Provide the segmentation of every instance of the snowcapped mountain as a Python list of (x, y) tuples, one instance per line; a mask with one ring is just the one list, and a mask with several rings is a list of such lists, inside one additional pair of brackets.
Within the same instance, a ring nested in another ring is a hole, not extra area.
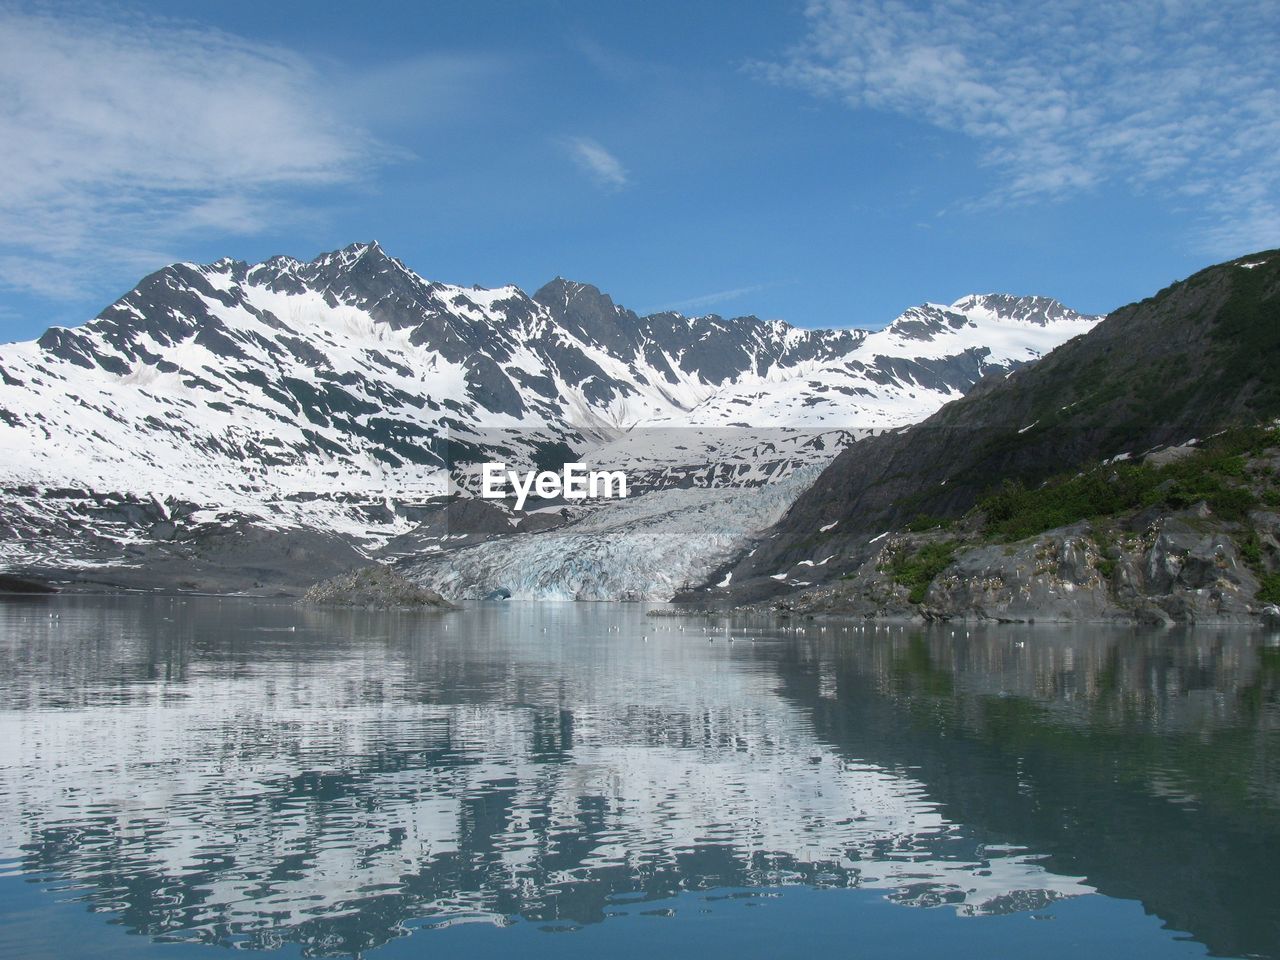
[(1048, 298), (969, 295), (950, 305), (926, 304), (909, 309), (881, 331), (851, 331), (857, 338), (846, 353), (792, 363), (761, 377), (742, 376), (694, 408), (668, 421), (683, 426), (750, 426), (779, 425), (816, 428), (835, 426), (877, 429), (912, 424), (970, 389), (982, 377), (994, 371), (1005, 371), (1036, 359), (1069, 338), (1087, 331), (1099, 318), (1079, 315)]
[[(557, 278), (531, 296), (515, 287), (466, 288), (425, 280), (374, 243), (356, 244), (307, 262), (281, 256), (253, 265), (227, 259), (206, 265), (177, 263), (153, 274), (84, 327), (50, 329), (36, 341), (0, 346), (0, 480), (4, 559), (12, 566), (39, 557), (100, 563), (112, 548), (143, 544), (174, 528), (241, 522), (338, 536), (366, 552), (422, 525), (421, 505), (450, 491), (449, 466), (458, 461), (563, 462), (571, 453), (602, 462), (647, 454), (651, 468), (669, 455), (635, 439), (672, 430), (738, 431), (736, 445), (703, 439), (681, 451), (682, 467), (706, 468), (712, 459), (756, 456), (760, 431), (832, 431), (886, 428), (916, 422), (987, 375), (1028, 362), (1097, 322), (1044, 298), (981, 296), (911, 309), (881, 331), (811, 330), (756, 318), (688, 317), (669, 312), (640, 317), (589, 285)], [(809, 462), (833, 456), (840, 443), (804, 443)]]

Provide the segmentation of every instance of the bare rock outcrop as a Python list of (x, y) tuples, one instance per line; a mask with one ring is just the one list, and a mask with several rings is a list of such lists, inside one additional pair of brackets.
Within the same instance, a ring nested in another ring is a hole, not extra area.
[(419, 608), (456, 609), (453, 605), (434, 591), (413, 583), (386, 566), (374, 565), (351, 571), (313, 585), (301, 598), (302, 603), (374, 608)]
[[(915, 552), (939, 537), (904, 535), (885, 540), (885, 546), (850, 575), (774, 603), (776, 609), (805, 614), (836, 613), (891, 619), (1094, 622), (1255, 624), (1268, 619), (1267, 604), (1258, 602), (1259, 578), (1243, 557), (1236, 527), (1217, 521), (1203, 505), (1188, 510), (1142, 516), (1120, 529), (1081, 522), (1011, 544), (957, 545), (954, 557), (913, 600), (908, 589), (893, 577), (893, 556)], [(1251, 520), (1269, 543), (1280, 531), (1280, 516), (1257, 512)], [(1271, 617), (1280, 622), (1280, 610)]]

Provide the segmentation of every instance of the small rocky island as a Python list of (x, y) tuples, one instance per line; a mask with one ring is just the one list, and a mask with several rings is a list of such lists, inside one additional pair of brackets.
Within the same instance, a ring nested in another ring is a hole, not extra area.
[(436, 592), (412, 582), (388, 567), (380, 565), (372, 565), (351, 571), (315, 584), (306, 591), (300, 602), (307, 604), (319, 604), (380, 609), (411, 608), (456, 609), (455, 605), (447, 601)]

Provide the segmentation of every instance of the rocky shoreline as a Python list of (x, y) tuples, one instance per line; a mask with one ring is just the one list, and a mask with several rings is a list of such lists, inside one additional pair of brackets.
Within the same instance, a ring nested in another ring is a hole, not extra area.
[(1280, 625), (1280, 606), (1258, 598), (1261, 580), (1246, 558), (1250, 550), (1280, 551), (1280, 514), (1260, 511), (1250, 515), (1250, 528), (1258, 539), (1247, 539), (1237, 526), (1217, 519), (1204, 504), (1174, 513), (1143, 512), (1116, 525), (1084, 521), (1011, 544), (950, 545), (954, 555), (922, 586), (914, 587), (898, 575), (902, 556), (919, 556), (932, 545), (947, 544), (946, 535), (937, 532), (888, 536), (851, 575), (771, 602), (752, 606), (793, 614), (839, 614), (891, 620), (948, 620), (1010, 622), (1097, 622), (1147, 624), (1203, 624)]

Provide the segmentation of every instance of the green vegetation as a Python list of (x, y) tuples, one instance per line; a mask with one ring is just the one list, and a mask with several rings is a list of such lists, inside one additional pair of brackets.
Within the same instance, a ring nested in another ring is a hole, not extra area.
[(937, 528), (950, 529), (955, 521), (922, 513), (917, 515), (914, 519), (907, 524), (905, 529), (909, 532), (922, 532)]
[[(986, 540), (1010, 544), (1080, 521), (1091, 520), (1099, 554), (1094, 566), (1106, 581), (1115, 577), (1121, 553), (1109, 518), (1150, 507), (1169, 510), (1184, 509), (1204, 501), (1219, 519), (1245, 525), (1238, 539), (1242, 559), (1261, 580), (1258, 601), (1280, 604), (1280, 573), (1268, 573), (1269, 563), (1259, 536), (1247, 523), (1249, 512), (1280, 489), (1271, 467), (1255, 458), (1280, 446), (1280, 428), (1262, 427), (1227, 431), (1176, 460), (1160, 466), (1130, 462), (1095, 464), (1080, 474), (1059, 476), (1031, 489), (1016, 481), (1008, 481), (980, 501), (977, 508)], [(907, 588), (909, 602), (922, 604), (930, 584), (968, 542), (968, 537), (898, 547), (882, 567), (895, 583)], [(904, 528), (910, 533), (957, 529), (956, 522), (921, 513)]]
[(1240, 555), (1245, 564), (1258, 576), (1260, 586), (1255, 598), (1260, 603), (1280, 604), (1280, 572), (1268, 574), (1264, 561), (1262, 544), (1255, 530), (1249, 529), (1239, 540)]
[(1253, 570), (1257, 572), (1262, 570), (1262, 547), (1256, 531), (1251, 529), (1239, 540), (1239, 547), (1242, 560)]
[(1222, 519), (1241, 522), (1260, 499), (1249, 486), (1250, 478), (1246, 469), (1247, 457), (1280, 444), (1280, 432), (1273, 428), (1238, 429), (1219, 436), (1185, 457), (1162, 466), (1131, 463), (1098, 464), (1080, 474), (1055, 478), (1033, 489), (1011, 480), (979, 502), (978, 508), (985, 516), (987, 537), (1006, 543), (1079, 521), (1151, 506), (1182, 509), (1203, 501)]
[(953, 541), (927, 543), (914, 552), (904, 549), (895, 553), (888, 564), (888, 571), (895, 582), (909, 589), (909, 602), (916, 604), (922, 603), (928, 588), (938, 574), (953, 561), (957, 544)]
[(1117, 566), (1117, 557), (1118, 551), (1109, 530), (1100, 527), (1094, 531), (1094, 539), (1099, 551), (1099, 557), (1095, 565), (1100, 574), (1104, 580), (1111, 580), (1114, 576)]
[(1274, 294), (1268, 295), (1274, 288), (1274, 276), (1255, 276), (1259, 271), (1234, 270), (1231, 294), (1219, 313), (1215, 338), (1221, 346), (1223, 371), (1223, 396), (1205, 399), (1225, 403), (1234, 400), (1239, 396), (1241, 384), (1251, 386), (1242, 399), (1249, 410), (1259, 417), (1274, 416), (1280, 401), (1280, 378), (1276, 377), (1275, 358), (1280, 348), (1280, 325), (1277, 321), (1277, 302)]
[[(1206, 437), (1229, 424), (1268, 421), (1280, 416), (1280, 296), (1276, 296), (1277, 265), (1269, 258), (1268, 266), (1246, 271), (1229, 264), (1210, 268), (1139, 303), (1114, 311), (1105, 328), (1059, 349), (1000, 389), (977, 391), (936, 415), (931, 423), (953, 441), (958, 431), (990, 423), (1000, 428), (971, 430), (969, 444), (947, 446), (948, 487), (904, 482), (894, 508), (898, 521), (922, 513), (952, 516), (969, 507), (981, 492), (1004, 477), (1019, 479), (1028, 488), (1038, 490), (1045, 481), (1060, 487), (1062, 471), (1088, 470), (1089, 461), (1127, 448), (1135, 454), (1174, 435)], [(1140, 477), (1136, 496), (1111, 496), (1108, 491), (1058, 490), (1062, 495), (1084, 503), (1038, 504), (1048, 514), (1038, 521), (1028, 516), (1021, 532), (1034, 533), (1053, 523), (1089, 518), (1091, 512), (1141, 507), (1144, 493), (1163, 504)], [(1221, 515), (1243, 516), (1251, 503), (1227, 481), (1208, 491), (1188, 487), (1170, 492), (1170, 506), (1201, 493)], [(1280, 507), (1280, 487), (1255, 489), (1254, 494), (1271, 507)], [(991, 532), (996, 539), (1019, 536), (1016, 521), (1005, 530)], [(1132, 343), (1115, 334), (1120, 327), (1131, 328)], [(1012, 430), (1011, 411), (1017, 409), (1021, 430)], [(1031, 513), (1031, 505), (1023, 502), (1015, 513)], [(1099, 493), (1101, 503), (1088, 502)]]

